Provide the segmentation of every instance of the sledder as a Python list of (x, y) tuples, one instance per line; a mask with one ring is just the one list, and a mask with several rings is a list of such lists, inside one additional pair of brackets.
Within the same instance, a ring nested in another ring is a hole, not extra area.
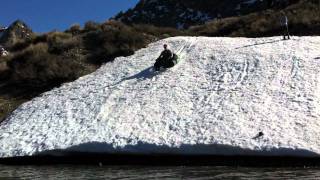
[(157, 58), (156, 63), (154, 65), (154, 70), (156, 71), (160, 71), (161, 68), (170, 68), (174, 66), (178, 63), (178, 56), (174, 53), (168, 49), (168, 45), (166, 44), (164, 44), (164, 51), (162, 51), (161, 55)]

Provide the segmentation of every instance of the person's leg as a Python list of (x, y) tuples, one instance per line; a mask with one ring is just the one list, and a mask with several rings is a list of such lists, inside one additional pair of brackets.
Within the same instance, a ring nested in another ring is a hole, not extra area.
[(175, 65), (174, 61), (176, 56), (175, 54), (174, 56), (169, 59), (168, 59), (165, 61), (163, 66), (166, 68), (170, 68), (174, 66)]
[(288, 39), (290, 39), (290, 37), (288, 25), (286, 25), (286, 31)]
[(154, 69), (155, 71), (159, 71), (160, 69), (160, 61), (161, 60), (157, 59), (155, 64), (154, 65)]
[(286, 40), (286, 27), (285, 26), (281, 27), (283, 28), (283, 40)]
[(166, 62), (165, 67), (166, 68), (170, 68), (174, 66), (175, 65), (173, 61), (171, 60), (170, 60)]

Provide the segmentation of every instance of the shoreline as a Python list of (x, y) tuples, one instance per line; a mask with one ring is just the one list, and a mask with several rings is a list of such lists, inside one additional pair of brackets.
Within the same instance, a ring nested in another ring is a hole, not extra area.
[(83, 165), (116, 165), (161, 166), (232, 166), (255, 167), (320, 167), (320, 157), (303, 157), (281, 156), (224, 156), (202, 155), (172, 155), (154, 154), (150, 155), (132, 154), (112, 154), (78, 153), (69, 153), (68, 155), (60, 156), (46, 155), (30, 156), (20, 157), (0, 158), (0, 164), (5, 165), (49, 165), (60, 164)]

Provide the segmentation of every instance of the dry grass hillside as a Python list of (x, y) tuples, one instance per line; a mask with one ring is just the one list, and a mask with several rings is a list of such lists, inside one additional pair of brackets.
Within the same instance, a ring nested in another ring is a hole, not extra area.
[[(237, 37), (241, 36), (248, 37), (252, 37), (271, 36), (280, 35), (282, 31), (280, 24), (281, 11), (277, 9), (270, 9), (257, 13), (253, 13), (248, 15), (237, 17), (232, 17), (221, 20), (213, 21), (208, 23), (204, 25), (191, 27), (190, 31), (195, 34), (205, 36), (228, 36)], [(302, 35), (320, 35), (320, 0), (305, 0), (298, 3), (289, 6), (283, 10), (286, 14), (288, 16), (289, 22), (290, 33), (293, 35), (303, 36)]]

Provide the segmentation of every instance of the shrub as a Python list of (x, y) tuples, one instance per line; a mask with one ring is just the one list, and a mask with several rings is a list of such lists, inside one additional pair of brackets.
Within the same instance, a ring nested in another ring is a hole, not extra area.
[(0, 81), (6, 80), (8, 77), (9, 73), (9, 69), (7, 63), (11, 56), (10, 54), (7, 56), (0, 56)]
[(77, 64), (73, 63), (73, 61), (66, 59), (62, 59), (57, 56), (53, 54), (48, 53), (48, 45), (44, 43), (40, 43), (36, 45), (32, 45), (22, 52), (14, 56), (8, 64), (11, 72), (10, 77), (10, 84), (22, 85), (26, 88), (40, 88), (54, 87), (59, 85), (64, 82), (69, 81), (76, 79), (80, 75), (76, 73), (80, 71), (81, 67)]
[(13, 111), (19, 106), (23, 103), (27, 101), (27, 99), (4, 99), (0, 97), (0, 123), (5, 119), (7, 115)]
[(160, 38), (160, 39), (170, 37), (176, 36), (187, 35), (186, 32), (180, 30), (174, 29), (176, 28), (164, 27), (157, 27), (152, 25), (140, 24), (136, 24), (138, 25), (133, 25), (133, 28), (137, 31), (143, 33), (144, 33)]
[(70, 49), (77, 47), (79, 44), (80, 43), (78, 39), (73, 37), (72, 34), (68, 33), (60, 32), (52, 32), (47, 35), (47, 42), (49, 47), (48, 51), (53, 54), (60, 55), (62, 54)]
[(92, 21), (89, 21), (85, 23), (84, 30), (86, 32), (99, 30), (100, 28), (100, 24), (96, 22)]
[(135, 50), (139, 49), (143, 47), (147, 44), (146, 37), (141, 33), (136, 31), (132, 28), (121, 23), (113, 21), (109, 21), (101, 25), (101, 29), (96, 30), (88, 33), (84, 36), (84, 44), (88, 50), (92, 52), (89, 58), (90, 63), (100, 64), (105, 62), (112, 61), (115, 57), (122, 56), (127, 56), (133, 54)]
[(20, 51), (28, 47), (32, 42), (33, 41), (27, 40), (21, 40), (12, 45), (9, 49), (9, 51), (13, 52)]
[(20, 40), (18, 41), (9, 48), (9, 51), (12, 52), (18, 52), (22, 51), (32, 44), (42, 43), (46, 43), (47, 41), (47, 36), (46, 34), (44, 35), (36, 35), (32, 36), (32, 38), (24, 40)]
[(71, 26), (69, 30), (65, 31), (69, 33), (70, 33), (74, 35), (80, 34), (81, 30), (81, 28), (80, 24), (75, 24)]

